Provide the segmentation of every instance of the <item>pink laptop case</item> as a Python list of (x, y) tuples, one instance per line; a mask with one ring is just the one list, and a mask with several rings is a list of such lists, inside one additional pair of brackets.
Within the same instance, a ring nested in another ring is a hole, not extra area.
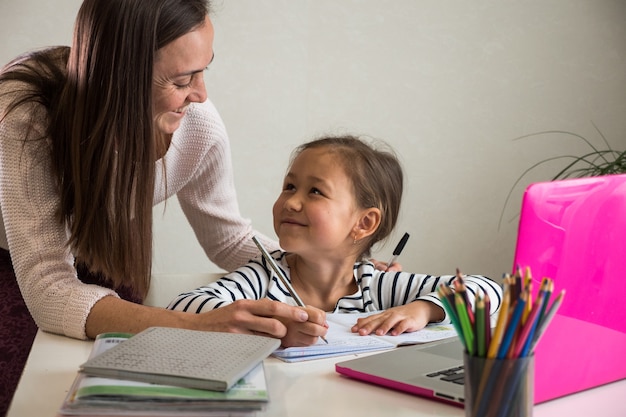
[(529, 265), (533, 276), (535, 295), (543, 276), (554, 278), (555, 294), (565, 288), (566, 294), (562, 306), (537, 346), (535, 364), (535, 403), (541, 402), (621, 379), (626, 378), (626, 175), (607, 176), (556, 181), (531, 184), (524, 193), (514, 265), (524, 268)]

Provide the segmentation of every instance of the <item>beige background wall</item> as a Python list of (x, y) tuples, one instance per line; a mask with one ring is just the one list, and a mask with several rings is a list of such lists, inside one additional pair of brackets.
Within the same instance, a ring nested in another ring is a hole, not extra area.
[[(223, 116), (231, 138), (236, 181), (241, 210), (263, 232), (272, 236), (271, 206), (278, 193), (291, 148), (321, 133), (351, 132), (386, 139), (399, 153), (408, 175), (401, 219), (392, 241), (376, 254), (385, 261), (399, 237), (407, 230), (412, 236), (401, 259), (406, 271), (453, 274), (455, 268), (497, 277), (511, 269), (521, 192), (530, 181), (548, 180), (557, 166), (546, 166), (525, 177), (515, 188), (500, 227), (498, 222), (508, 193), (524, 170), (538, 161), (556, 155), (579, 154), (587, 149), (582, 143), (564, 135), (548, 135), (513, 141), (518, 136), (545, 130), (567, 130), (584, 136), (603, 147), (596, 125), (614, 148), (625, 149), (626, 137), (626, 2), (602, 0), (508, 1), (333, 0), (217, 0), (214, 17), (216, 59), (206, 76), (209, 94)], [(80, 1), (0, 0), (0, 64), (26, 49), (53, 44), (68, 44)], [(156, 234), (155, 273), (174, 273), (217, 271), (200, 249), (175, 200), (155, 208)]]

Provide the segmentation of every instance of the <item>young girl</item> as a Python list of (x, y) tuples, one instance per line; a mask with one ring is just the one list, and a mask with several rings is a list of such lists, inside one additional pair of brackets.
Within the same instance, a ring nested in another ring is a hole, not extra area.
[[(348, 313), (382, 311), (357, 321), (352, 331), (361, 334), (397, 334), (419, 330), (429, 323), (449, 321), (435, 290), (439, 285), (452, 283), (456, 276), (435, 276), (405, 272), (387, 272), (379, 270), (368, 259), (372, 246), (388, 236), (396, 224), (402, 196), (403, 172), (398, 160), (391, 150), (378, 150), (355, 136), (321, 138), (305, 144), (296, 149), (280, 194), (273, 207), (274, 227), (283, 251), (274, 251), (272, 255), (306, 306), (328, 312)], [(221, 307), (242, 299), (258, 300), (267, 298), (297, 305), (263, 258), (259, 257), (217, 281), (178, 296), (167, 308), (197, 313)], [(282, 340), (283, 346), (310, 345), (325, 333), (324, 325), (309, 323), (285, 323), (289, 332)], [(483, 276), (466, 276), (465, 280), (471, 303), (479, 289), (490, 297), (492, 314), (500, 307), (501, 289), (498, 284)]]

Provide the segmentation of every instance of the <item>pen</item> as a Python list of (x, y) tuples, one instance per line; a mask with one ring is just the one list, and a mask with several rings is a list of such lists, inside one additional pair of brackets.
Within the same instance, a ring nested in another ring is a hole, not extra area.
[(397, 259), (398, 257), (401, 253), (409, 237), (409, 233), (404, 233), (403, 237), (401, 239), (395, 248), (393, 252), (393, 255), (391, 259), (388, 263), (388, 267), (392, 265)]
[[(267, 262), (276, 274), (277, 276), (286, 288), (299, 307), (305, 307), (305, 305), (293, 288), (288, 280), (278, 266), (275, 261), (263, 246), (259, 240), (254, 235), (252, 238), (254, 242)], [(328, 342), (324, 336), (320, 336), (323, 341), (328, 344)]]

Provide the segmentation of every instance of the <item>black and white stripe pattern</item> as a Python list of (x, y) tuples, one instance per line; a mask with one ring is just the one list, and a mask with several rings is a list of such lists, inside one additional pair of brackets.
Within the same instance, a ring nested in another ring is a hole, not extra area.
[[(404, 305), (416, 300), (426, 300), (442, 306), (436, 291), (437, 287), (443, 284), (449, 285), (455, 280), (455, 275), (437, 276), (404, 272), (386, 272), (377, 270), (371, 262), (355, 263), (354, 274), (358, 289), (354, 294), (345, 296), (338, 300), (333, 313), (358, 313), (384, 310), (397, 306)], [(216, 281), (189, 292), (181, 294), (172, 301), (167, 308), (195, 313), (205, 312), (225, 305), (239, 299), (254, 299), (268, 298), (296, 306), (295, 301), (263, 259), (257, 258), (233, 272), (228, 274)], [(478, 275), (468, 275), (464, 277), (470, 304), (474, 302), (476, 292), (480, 289), (489, 296), (491, 303), (491, 314), (495, 313), (501, 304), (502, 292), (500, 285), (486, 277)], [(271, 254), (287, 278), (290, 279), (290, 270), (285, 259), (286, 252), (276, 251)], [(444, 322), (449, 321), (447, 317)]]

